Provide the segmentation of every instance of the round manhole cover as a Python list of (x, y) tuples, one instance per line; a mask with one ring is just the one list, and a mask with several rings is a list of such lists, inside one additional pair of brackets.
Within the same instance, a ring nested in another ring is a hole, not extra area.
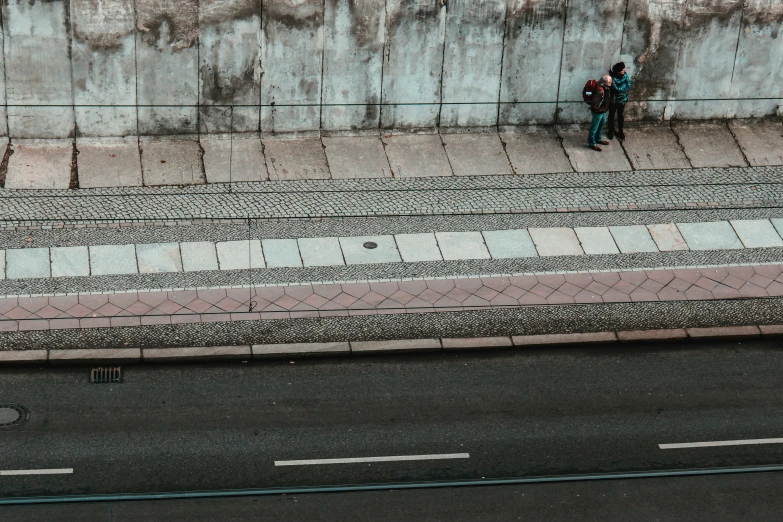
[(21, 425), (26, 421), (29, 416), (29, 412), (22, 406), (14, 404), (0, 404), (0, 429), (5, 428), (9, 428)]
[(373, 242), (369, 241), (371, 242), (366, 242), (363, 244), (364, 248), (370, 249), (374, 249), (378, 247), (377, 243)]

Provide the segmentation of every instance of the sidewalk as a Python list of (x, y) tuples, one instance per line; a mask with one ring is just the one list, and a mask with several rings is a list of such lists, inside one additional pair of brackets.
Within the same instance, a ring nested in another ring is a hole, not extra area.
[(713, 168), (783, 165), (783, 124), (778, 121), (755, 122), (736, 120), (725, 122), (686, 122), (629, 124), (624, 142), (615, 140), (600, 153), (586, 148), (586, 129), (576, 126), (540, 127), (517, 127), (501, 130), (483, 128), (450, 133), (447, 129), (435, 134), (305, 135), (301, 137), (263, 137), (256, 134), (117, 138), (62, 140), (15, 140), (0, 174), (5, 189), (51, 189), (154, 186), (303, 180), (396, 179), (451, 176), (524, 175), (549, 173), (594, 172), (696, 168)]

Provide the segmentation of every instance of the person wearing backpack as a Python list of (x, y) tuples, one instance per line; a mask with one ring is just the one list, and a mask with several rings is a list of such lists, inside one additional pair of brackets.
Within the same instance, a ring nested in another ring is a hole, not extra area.
[[(631, 81), (625, 70), (625, 65), (622, 61), (612, 67), (609, 74), (612, 76), (611, 93), (611, 103), (608, 114), (608, 123), (609, 129), (607, 135), (611, 141), (616, 134), (619, 140), (624, 140), (625, 136), (623, 131), (624, 115), (625, 106), (628, 100), (628, 92), (631, 86)], [(615, 117), (617, 121), (617, 130), (615, 133)]]
[(598, 81), (592, 80), (588, 81), (583, 90), (583, 100), (590, 105), (590, 109), (592, 116), (588, 138), (588, 145), (592, 150), (599, 151), (603, 150), (597, 144), (609, 145), (609, 142), (603, 140), (603, 128), (606, 122), (607, 111), (609, 110), (611, 99), (610, 89), (612, 84), (612, 80), (611, 76), (605, 75)]

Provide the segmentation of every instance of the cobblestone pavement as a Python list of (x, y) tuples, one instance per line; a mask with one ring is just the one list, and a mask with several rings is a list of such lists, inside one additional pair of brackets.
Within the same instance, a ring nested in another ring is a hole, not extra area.
[(492, 176), (417, 180), (307, 181), (271, 185), (224, 186), (218, 188), (114, 189), (63, 192), (59, 191), (5, 191), (0, 194), (0, 213), (5, 221), (118, 220), (166, 220), (323, 217), (397, 215), (448, 215), (484, 213), (598, 211), (677, 208), (779, 206), (783, 203), (783, 167), (752, 167), (743, 169), (685, 169), (669, 171), (641, 171), (618, 174), (605, 173), (593, 174), (539, 175), (534, 177)]
[(0, 299), (0, 329), (4, 332), (85, 328), (103, 328), (171, 324), (338, 317), (389, 314), (405, 314), (472, 311), (489, 309), (583, 304), (592, 305), (633, 302), (694, 301), (776, 297), (783, 296), (783, 264), (570, 273), (531, 274), (508, 277), (468, 277), (464, 278), (336, 284), (178, 290), (69, 296), (17, 297)]

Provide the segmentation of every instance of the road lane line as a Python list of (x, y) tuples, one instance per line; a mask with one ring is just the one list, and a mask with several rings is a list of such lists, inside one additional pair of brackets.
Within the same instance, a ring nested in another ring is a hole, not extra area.
[(772, 444), (778, 444), (783, 443), (783, 438), (768, 438), (764, 439), (751, 439), (737, 440), (715, 441), (681, 443), (659, 444), (659, 449), (673, 449), (690, 448), (711, 447), (730, 446), (749, 445)]
[(0, 476), (9, 475), (39, 475), (62, 474), (73, 474), (73, 468), (62, 468), (60, 469), (39, 469), (17, 470), (0, 470)]
[(447, 459), (465, 459), (469, 458), (469, 453), (456, 453), (452, 454), (407, 455), (395, 456), (366, 457), (352, 458), (319, 459), (303, 460), (291, 460), (275, 461), (275, 466), (319, 465), (328, 464), (362, 463), (381, 462), (404, 461), (438, 460)]

